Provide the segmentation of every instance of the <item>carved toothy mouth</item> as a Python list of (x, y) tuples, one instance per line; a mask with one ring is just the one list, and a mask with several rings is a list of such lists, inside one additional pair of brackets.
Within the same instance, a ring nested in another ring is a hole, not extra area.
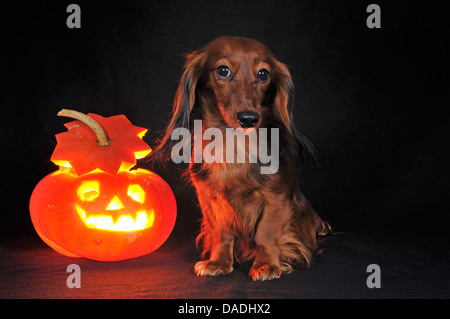
[(85, 212), (79, 205), (75, 205), (76, 210), (81, 219), (85, 225), (89, 228), (94, 229), (98, 229), (110, 231), (134, 231), (141, 230), (152, 227), (155, 218), (153, 209), (149, 212), (143, 211), (136, 213), (135, 218), (129, 214), (120, 215), (119, 217), (115, 217), (113, 221), (113, 216), (109, 215), (90, 215)]

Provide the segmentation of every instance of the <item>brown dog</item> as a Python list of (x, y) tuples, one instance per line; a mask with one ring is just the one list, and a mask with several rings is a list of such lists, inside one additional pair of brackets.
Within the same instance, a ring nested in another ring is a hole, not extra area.
[[(191, 180), (196, 189), (203, 216), (201, 232), (197, 239), (197, 244), (203, 243), (203, 259), (209, 252), (209, 258), (195, 264), (195, 271), (198, 276), (227, 274), (233, 271), (234, 260), (242, 261), (256, 258), (248, 275), (254, 280), (266, 280), (280, 277), (281, 273), (288, 273), (301, 264), (309, 266), (314, 252), (318, 248), (317, 235), (326, 235), (330, 230), (329, 225), (320, 219), (298, 187), (295, 171), (299, 162), (310, 157), (315, 160), (313, 147), (309, 140), (299, 132), (292, 119), (293, 93), (293, 83), (289, 72), (285, 65), (278, 61), (268, 49), (256, 40), (238, 37), (220, 37), (198, 51), (188, 55), (185, 67), (173, 104), (173, 116), (164, 136), (152, 155), (167, 159), (175, 142), (170, 138), (175, 128), (186, 128), (193, 132), (193, 120), (202, 120), (202, 131), (211, 128), (218, 128), (225, 134), (226, 128), (278, 129), (279, 168), (271, 174), (261, 174), (260, 168), (264, 165), (259, 161), (255, 163), (198, 162), (191, 159), (189, 170)], [(245, 143), (232, 150), (236, 153), (239, 147), (244, 147), (247, 160), (249, 146)]]

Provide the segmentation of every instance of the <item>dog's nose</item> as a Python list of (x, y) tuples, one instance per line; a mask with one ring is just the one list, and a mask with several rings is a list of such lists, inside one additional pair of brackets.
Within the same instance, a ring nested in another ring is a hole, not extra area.
[(247, 128), (254, 127), (257, 123), (259, 119), (259, 114), (255, 112), (247, 111), (242, 111), (237, 113), (237, 118), (242, 128)]

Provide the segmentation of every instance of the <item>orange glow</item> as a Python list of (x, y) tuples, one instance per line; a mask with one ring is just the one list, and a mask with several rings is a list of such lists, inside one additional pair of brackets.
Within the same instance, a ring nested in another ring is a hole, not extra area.
[(141, 139), (143, 139), (143, 138), (148, 130), (149, 129), (144, 129), (143, 131), (136, 135)]
[(107, 261), (122, 260), (137, 257), (152, 252), (163, 244), (170, 234), (174, 226), (176, 218), (176, 201), (170, 188), (164, 180), (153, 172), (142, 169), (138, 169), (127, 172), (122, 172), (112, 175), (98, 169), (78, 177), (73, 171), (58, 171), (50, 174), (37, 185), (30, 200), (30, 212), (33, 224), (40, 237), (51, 247), (62, 254), (69, 256), (79, 256), (97, 260)]
[(113, 198), (106, 208), (106, 210), (119, 210), (124, 208), (124, 206), (122, 202), (120, 200), (117, 195), (113, 197)]
[(139, 184), (133, 184), (128, 187), (128, 190), (127, 195), (136, 201), (142, 204), (145, 202), (145, 197), (146, 193), (145, 192)]
[(135, 164), (132, 163), (122, 162), (120, 168), (119, 167), (119, 172), (128, 172)]
[[(155, 218), (153, 210), (148, 213), (145, 210), (136, 212), (134, 217), (130, 214), (125, 213), (125, 214), (113, 216), (106, 213), (106, 212), (87, 214), (85, 210), (79, 205), (75, 205), (76, 211), (83, 222), (88, 228), (115, 231), (133, 231), (146, 229), (152, 226)], [(96, 180), (86, 180), (81, 183), (77, 190), (77, 194), (79, 199), (84, 202), (94, 202), (100, 195), (100, 182)], [(127, 189), (127, 195), (136, 202), (144, 205), (146, 193), (139, 184), (130, 184)], [(124, 210), (125, 206), (117, 195), (115, 194), (105, 209), (107, 211), (117, 211)]]
[(84, 201), (94, 201), (99, 195), (99, 182), (97, 181), (84, 181), (78, 189), (77, 192), (79, 198)]
[(105, 230), (112, 231), (135, 231), (150, 228), (153, 224), (155, 218), (153, 210), (150, 211), (150, 213), (143, 211), (137, 213), (135, 219), (130, 215), (124, 215), (120, 216), (116, 222), (114, 223), (112, 216), (106, 215), (98, 215), (88, 216), (84, 210), (77, 204), (75, 207), (78, 214), (85, 225), (89, 228)]
[(148, 151), (143, 151), (135, 152), (134, 155), (135, 153), (135, 158), (137, 159), (141, 159), (146, 157), (151, 151), (152, 150), (146, 150)]
[(70, 168), (71, 168), (71, 166), (69, 162), (67, 161), (59, 160), (55, 160), (54, 163), (59, 166), (61, 167)]
[(61, 254), (72, 257), (82, 257), (102, 261), (115, 261), (138, 257), (150, 253), (162, 245), (170, 235), (176, 221), (176, 201), (170, 186), (158, 175), (150, 171), (142, 169), (132, 170), (138, 159), (144, 158), (151, 152), (151, 148), (142, 140), (148, 129), (134, 126), (123, 114), (106, 118), (95, 114), (88, 114), (87, 117), (96, 122), (107, 136), (108, 143), (98, 142), (101, 138), (97, 137), (98, 127), (92, 127), (77, 114), (76, 120), (65, 124), (67, 131), (56, 135), (57, 145), (50, 159), (60, 168), (42, 179), (34, 189), (30, 199), (30, 217), (37, 233), (47, 244)]
[[(149, 146), (149, 148), (148, 150), (138, 151), (134, 153), (136, 159), (140, 159), (144, 158), (152, 151)], [(138, 136), (141, 139), (143, 139), (143, 138), (148, 130), (146, 129), (139, 133)]]

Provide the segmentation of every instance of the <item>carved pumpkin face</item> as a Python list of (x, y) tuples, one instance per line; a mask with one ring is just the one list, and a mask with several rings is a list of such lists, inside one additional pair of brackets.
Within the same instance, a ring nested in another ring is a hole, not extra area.
[(34, 190), (30, 200), (30, 213), (33, 224), (39, 236), (51, 247), (62, 254), (74, 257), (83, 257), (103, 261), (113, 261), (137, 257), (150, 253), (162, 245), (169, 236), (174, 226), (176, 218), (176, 205), (175, 198), (168, 184), (156, 174), (145, 169), (129, 170), (136, 164), (136, 160), (152, 150), (141, 140), (146, 130), (132, 125), (123, 115), (105, 118), (92, 114), (104, 128), (108, 128), (108, 145), (98, 145), (96, 135), (77, 121), (66, 124), (69, 131), (57, 135), (58, 144), (52, 157), (53, 161), (60, 166), (60, 170), (50, 174), (40, 181)]
[(89, 173), (79, 177), (68, 172), (62, 172), (58, 171), (47, 176), (37, 185), (30, 201), (30, 210), (33, 223), (37, 232), (46, 243), (60, 253), (70, 256), (80, 256), (92, 259), (109, 261), (126, 259), (141, 256), (157, 249), (169, 236), (174, 226), (176, 217), (176, 204), (174, 196), (170, 188), (164, 180), (154, 173), (143, 169), (128, 172), (120, 172), (115, 175), (111, 175), (100, 171)]
[(103, 188), (98, 180), (88, 180), (82, 182), (77, 191), (78, 198), (81, 202), (75, 205), (76, 212), (87, 227), (112, 231), (133, 231), (146, 229), (152, 226), (155, 218), (153, 209), (148, 204), (146, 197), (146, 193), (139, 184), (119, 185), (118, 194), (113, 194), (111, 199), (102, 193)]

